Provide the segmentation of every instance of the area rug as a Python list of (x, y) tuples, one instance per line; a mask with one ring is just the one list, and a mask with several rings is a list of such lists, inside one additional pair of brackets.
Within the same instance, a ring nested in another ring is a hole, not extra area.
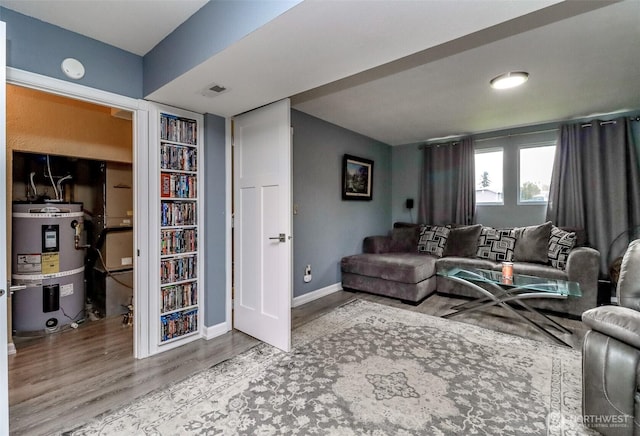
[(287, 354), (264, 344), (180, 382), (146, 396), (68, 433), (72, 435), (182, 435), (186, 434), (223, 435), (272, 435), (276, 434), (319, 435), (545, 435), (591, 434), (581, 423), (581, 361), (579, 351), (504, 334), (466, 324), (359, 300), (355, 300), (296, 329), (293, 334), (293, 351)]

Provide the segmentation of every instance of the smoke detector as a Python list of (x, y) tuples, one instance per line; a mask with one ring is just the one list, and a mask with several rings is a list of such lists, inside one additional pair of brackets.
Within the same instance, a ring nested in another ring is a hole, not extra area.
[(217, 84), (214, 83), (206, 87), (202, 92), (202, 96), (214, 97), (227, 92), (230, 90), (224, 86)]
[(83, 78), (85, 74), (85, 69), (83, 64), (78, 60), (74, 58), (65, 58), (61, 64), (61, 68), (64, 74), (68, 77), (72, 79), (77, 80)]

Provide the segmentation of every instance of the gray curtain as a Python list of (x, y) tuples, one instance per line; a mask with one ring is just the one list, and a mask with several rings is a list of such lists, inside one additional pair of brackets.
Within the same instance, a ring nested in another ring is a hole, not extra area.
[(607, 276), (609, 267), (607, 258), (610, 244), (617, 236), (631, 228), (640, 225), (640, 171), (637, 153), (628, 119), (621, 118), (608, 122), (595, 121), (585, 124), (562, 125), (556, 152), (546, 218), (559, 226), (573, 227), (585, 229), (589, 245), (599, 250), (601, 254), (601, 276)]
[(475, 185), (474, 152), (473, 140), (469, 137), (459, 141), (443, 144), (425, 146), (423, 153), (423, 168), (421, 181), (418, 214), (419, 222), (427, 224), (445, 225), (454, 223), (459, 224), (473, 224), (475, 215)]

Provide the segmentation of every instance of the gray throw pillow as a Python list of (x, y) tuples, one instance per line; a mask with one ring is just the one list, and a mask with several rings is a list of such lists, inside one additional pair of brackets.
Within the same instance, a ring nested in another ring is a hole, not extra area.
[(478, 240), (482, 227), (481, 223), (474, 225), (451, 228), (449, 235), (447, 239), (447, 243), (444, 252), (444, 256), (469, 257), (473, 257), (476, 255), (478, 244)]
[(442, 226), (422, 226), (420, 230), (420, 235), (418, 243), (418, 252), (428, 254), (434, 255), (438, 257), (443, 257), (444, 249), (447, 243), (447, 239), (450, 232), (449, 228)]
[(535, 226), (521, 227), (515, 229), (516, 238), (516, 242), (514, 250), (514, 261), (547, 264), (548, 260), (549, 242), (551, 234), (552, 223), (550, 221), (543, 224)]
[(413, 227), (401, 227), (392, 229), (391, 240), (392, 238), (392, 243), (390, 249), (391, 252), (410, 252), (414, 251), (417, 243), (419, 227), (417, 225)]

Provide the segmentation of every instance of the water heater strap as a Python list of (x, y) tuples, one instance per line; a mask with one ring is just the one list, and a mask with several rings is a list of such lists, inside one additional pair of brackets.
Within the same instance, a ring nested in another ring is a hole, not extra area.
[(12, 279), (17, 280), (29, 280), (27, 281), (40, 280), (69, 276), (84, 272), (85, 267), (83, 265), (82, 267), (67, 271), (49, 274), (12, 274)]
[(13, 218), (30, 218), (34, 219), (55, 218), (60, 218), (83, 217), (85, 212), (54, 213), (49, 212), (45, 213), (39, 213), (19, 212), (15, 212), (12, 214)]

